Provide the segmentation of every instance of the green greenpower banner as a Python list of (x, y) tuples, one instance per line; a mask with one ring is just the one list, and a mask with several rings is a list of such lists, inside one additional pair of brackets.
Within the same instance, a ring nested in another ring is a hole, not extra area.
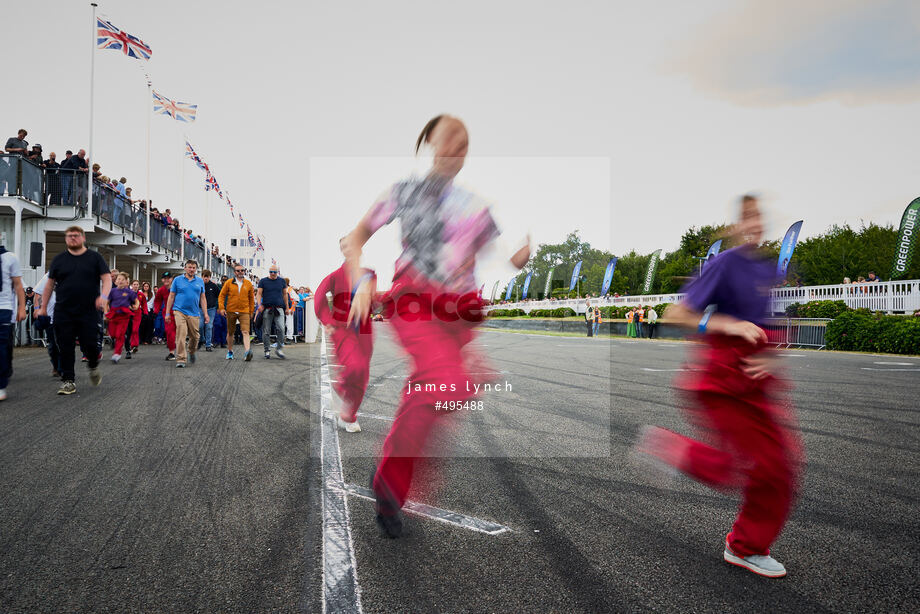
[(651, 290), (654, 278), (656, 273), (661, 252), (660, 248), (652, 254), (647, 271), (643, 288), (643, 294), (648, 294)]
[(551, 290), (551, 284), (553, 276), (554, 267), (551, 267), (548, 273), (545, 285), (544, 294), (544, 299), (549, 298)]
[(914, 250), (916, 246), (917, 228), (918, 217), (920, 217), (920, 196), (908, 205), (902, 217), (892, 270), (889, 278), (893, 280), (901, 278), (905, 275), (910, 265)]

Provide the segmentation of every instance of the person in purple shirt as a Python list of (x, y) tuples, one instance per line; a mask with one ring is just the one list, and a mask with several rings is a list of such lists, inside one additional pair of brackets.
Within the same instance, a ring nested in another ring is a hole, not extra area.
[(743, 498), (736, 521), (725, 540), (724, 561), (770, 578), (786, 576), (786, 568), (770, 555), (770, 547), (780, 533), (791, 510), (800, 471), (801, 446), (793, 428), (794, 418), (790, 403), (776, 400), (784, 387), (777, 377), (766, 331), (762, 330), (776, 273), (774, 263), (761, 257), (757, 249), (763, 230), (758, 199), (745, 195), (741, 200), (741, 217), (735, 228), (737, 247), (724, 252), (708, 264), (699, 279), (691, 283), (683, 301), (667, 310), (667, 321), (697, 329), (703, 340), (696, 357), (697, 364), (679, 384), (689, 399), (688, 418), (705, 436), (706, 443), (657, 427), (644, 427), (636, 449), (712, 487), (724, 490), (742, 489)]
[[(111, 359), (114, 364), (118, 363), (122, 356), (125, 343), (126, 333), (133, 319), (134, 314), (139, 307), (137, 293), (128, 286), (129, 279), (126, 273), (120, 272), (116, 275), (115, 282), (116, 287), (109, 293), (109, 309), (105, 316), (109, 321), (109, 334), (113, 341), (114, 351)], [(131, 357), (130, 350), (126, 354), (127, 358)]]

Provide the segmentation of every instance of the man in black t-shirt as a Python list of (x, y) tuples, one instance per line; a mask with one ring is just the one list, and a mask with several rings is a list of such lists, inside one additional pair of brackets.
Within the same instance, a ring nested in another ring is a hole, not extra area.
[(54, 331), (60, 354), (63, 382), (57, 394), (73, 394), (76, 390), (74, 383), (75, 342), (78, 338), (88, 360), (90, 382), (95, 386), (102, 382), (98, 366), (98, 311), (105, 311), (112, 284), (109, 268), (100, 254), (86, 248), (84, 231), (78, 226), (71, 226), (65, 232), (66, 250), (53, 259), (48, 273), (49, 281), (45, 286), (42, 299), (42, 307), (36, 315), (45, 315), (45, 308), (53, 291), (56, 295), (54, 318)]
[(258, 311), (262, 313), (262, 333), (264, 353), (266, 359), (270, 358), (270, 350), (272, 327), (273, 323), (277, 322), (277, 338), (276, 353), (279, 358), (284, 359), (283, 349), (285, 324), (285, 314), (290, 309), (288, 294), (285, 290), (287, 285), (284, 279), (279, 276), (279, 270), (276, 265), (272, 265), (269, 270), (269, 277), (259, 280), (256, 301), (259, 305)]
[(214, 325), (218, 302), (218, 297), (221, 291), (222, 286), (215, 283), (212, 279), (212, 273), (209, 269), (202, 270), (202, 278), (204, 283), (208, 317), (207, 321), (204, 326), (204, 332), (199, 347), (203, 342), (205, 346), (205, 351), (212, 352)]

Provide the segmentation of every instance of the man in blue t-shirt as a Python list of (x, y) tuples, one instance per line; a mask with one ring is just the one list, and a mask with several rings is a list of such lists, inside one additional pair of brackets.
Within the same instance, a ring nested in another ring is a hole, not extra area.
[(260, 280), (255, 301), (260, 304), (258, 310), (262, 315), (262, 336), (265, 359), (270, 359), (270, 350), (272, 327), (273, 323), (277, 322), (277, 338), (276, 353), (279, 358), (284, 359), (283, 347), (285, 326), (285, 315), (290, 309), (289, 296), (285, 290), (287, 285), (284, 279), (280, 277), (278, 265), (272, 265), (269, 271), (269, 277)]
[(188, 360), (190, 364), (194, 364), (196, 360), (196, 353), (199, 340), (199, 317), (203, 312), (205, 325), (209, 322), (204, 282), (201, 278), (196, 276), (198, 264), (195, 260), (190, 259), (185, 262), (185, 274), (172, 282), (166, 308), (165, 321), (175, 317), (176, 333), (176, 368), (182, 368), (186, 367), (186, 337), (188, 337)]

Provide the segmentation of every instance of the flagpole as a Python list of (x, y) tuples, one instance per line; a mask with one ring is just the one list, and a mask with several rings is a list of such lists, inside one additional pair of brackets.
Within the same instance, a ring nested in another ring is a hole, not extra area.
[(91, 49), (91, 76), (90, 99), (89, 124), (89, 137), (87, 161), (88, 172), (87, 177), (87, 207), (85, 217), (92, 218), (93, 190), (91, 169), (94, 156), (94, 101), (95, 53), (97, 33), (97, 24), (96, 11), (97, 3), (91, 3), (92, 10)]
[(147, 244), (152, 246), (150, 231), (150, 213), (152, 206), (150, 172), (151, 128), (152, 102), (152, 85), (149, 79), (147, 79), (148, 88), (146, 122), (146, 198), (147, 202), (146, 213), (146, 230)]
[[(180, 157), (179, 190), (180, 188), (180, 207), (183, 212), (181, 215), (184, 217), (184, 213), (185, 193), (184, 186), (185, 174), (184, 153)], [(180, 150), (184, 151), (184, 143), (180, 141)], [(183, 135), (180, 134), (180, 139), (186, 140)], [(204, 267), (204, 263), (200, 263), (200, 267)]]

